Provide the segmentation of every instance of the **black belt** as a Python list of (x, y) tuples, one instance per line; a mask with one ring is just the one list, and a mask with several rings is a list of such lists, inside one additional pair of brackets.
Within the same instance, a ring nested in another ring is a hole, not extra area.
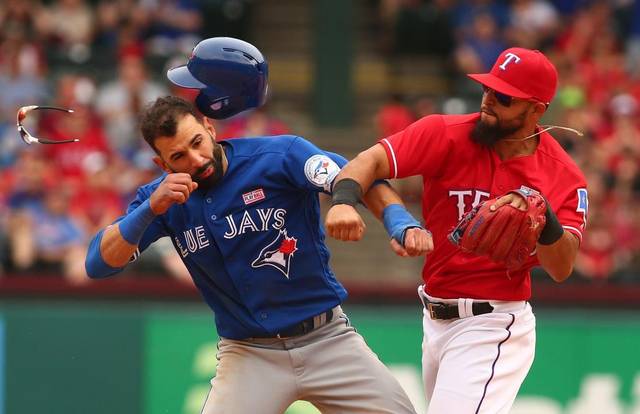
[(334, 315), (334, 307), (325, 312), (297, 323), (296, 324), (281, 330), (276, 334), (261, 334), (253, 336), (255, 338), (283, 338), (300, 336), (308, 333), (325, 325), (331, 321)]
[[(460, 318), (459, 312), (457, 304), (448, 304), (440, 302), (434, 302), (429, 300), (423, 296), (422, 298), (429, 314), (432, 319), (448, 320), (453, 319)], [(490, 313), (495, 309), (489, 302), (472, 302), (472, 312), (474, 316)]]

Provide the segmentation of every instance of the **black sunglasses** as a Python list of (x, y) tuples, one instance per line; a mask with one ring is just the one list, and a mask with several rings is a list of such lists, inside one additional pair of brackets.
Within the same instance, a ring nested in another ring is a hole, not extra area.
[(484, 93), (488, 93), (488, 92), (492, 91), (496, 99), (499, 104), (505, 107), (509, 107), (512, 103), (513, 99), (513, 97), (499, 92), (486, 86), (483, 86)]
[(48, 144), (60, 144), (74, 142), (78, 142), (80, 139), (53, 140), (35, 137), (28, 132), (23, 125), (24, 118), (26, 120), (27, 113), (33, 110), (40, 110), (44, 109), (55, 110), (69, 113), (73, 113), (74, 110), (48, 106), (29, 105), (31, 106), (25, 106), (20, 108), (17, 113), (17, 129), (22, 140), (29, 145), (33, 143)]

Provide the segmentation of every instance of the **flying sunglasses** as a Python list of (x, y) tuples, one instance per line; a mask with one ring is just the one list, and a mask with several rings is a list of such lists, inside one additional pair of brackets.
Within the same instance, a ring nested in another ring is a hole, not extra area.
[(21, 138), (25, 143), (29, 145), (33, 143), (48, 144), (59, 144), (75, 142), (79, 142), (79, 139), (53, 140), (43, 138), (39, 138), (32, 135), (25, 129), (23, 122), (29, 112), (33, 110), (40, 110), (44, 109), (55, 110), (69, 113), (73, 113), (73, 110), (69, 109), (65, 109), (57, 107), (47, 106), (29, 105), (31, 106), (25, 106), (20, 108), (17, 113), (17, 123), (16, 125)]

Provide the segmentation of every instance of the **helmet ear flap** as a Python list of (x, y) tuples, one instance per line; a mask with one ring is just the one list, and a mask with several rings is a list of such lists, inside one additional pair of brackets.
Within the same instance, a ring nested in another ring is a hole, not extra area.
[(218, 120), (225, 119), (235, 115), (247, 109), (246, 99), (242, 97), (230, 96), (229, 95), (221, 96), (219, 93), (211, 94), (208, 87), (201, 90), (196, 98), (195, 103), (199, 111), (204, 115), (210, 118)]
[(225, 118), (221, 115), (222, 108), (228, 107), (229, 97), (222, 97), (215, 99), (213, 99), (206, 94), (205, 89), (202, 89), (196, 98), (195, 103), (199, 111), (204, 115), (210, 118), (215, 119), (221, 119)]

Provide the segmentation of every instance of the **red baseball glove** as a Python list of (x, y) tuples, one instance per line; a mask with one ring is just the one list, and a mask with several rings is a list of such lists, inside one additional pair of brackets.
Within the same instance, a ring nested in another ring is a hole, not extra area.
[(508, 204), (501, 207), (494, 211), (489, 210), (491, 206), (496, 203), (498, 198), (485, 201), (469, 212), (465, 214), (448, 236), (449, 240), (460, 247), (463, 251), (489, 257), (494, 262), (504, 264), (508, 270), (516, 270), (522, 266), (534, 250), (538, 239), (546, 223), (545, 214), (547, 207), (545, 199), (536, 191), (524, 187), (519, 190), (515, 190), (508, 193), (517, 193), (523, 196), (527, 203), (527, 209), (523, 211)]

